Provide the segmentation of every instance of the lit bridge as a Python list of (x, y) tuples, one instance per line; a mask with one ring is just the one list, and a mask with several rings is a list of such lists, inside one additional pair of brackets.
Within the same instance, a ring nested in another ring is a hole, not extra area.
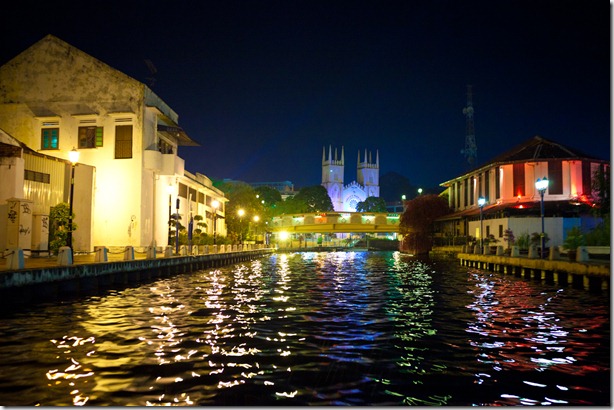
[(399, 227), (400, 215), (396, 213), (325, 212), (313, 213), (283, 215), (273, 218), (268, 228), (272, 232), (286, 232), (290, 234), (297, 233), (399, 233)]

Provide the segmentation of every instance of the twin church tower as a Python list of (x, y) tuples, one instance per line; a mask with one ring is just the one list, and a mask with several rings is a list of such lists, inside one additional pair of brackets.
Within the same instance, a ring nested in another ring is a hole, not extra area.
[(322, 159), (322, 184), (326, 189), (331, 200), (335, 211), (340, 212), (356, 212), (356, 206), (359, 202), (363, 202), (367, 197), (379, 197), (379, 154), (377, 150), (374, 163), (372, 159), (372, 153), (365, 150), (363, 161), (361, 162), (360, 150), (358, 151), (357, 166), (357, 181), (354, 181), (349, 184), (344, 186), (344, 149), (342, 145), (341, 150), (341, 154), (339, 158), (337, 148), (334, 149), (334, 158), (332, 148), (330, 145), (326, 156), (326, 150), (323, 146)]

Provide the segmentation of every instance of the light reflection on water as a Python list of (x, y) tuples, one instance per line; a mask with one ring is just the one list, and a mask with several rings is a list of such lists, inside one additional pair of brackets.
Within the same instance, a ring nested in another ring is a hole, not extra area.
[(331, 405), (509, 405), (528, 404), (577, 405), (609, 404), (609, 297), (567, 288), (563, 290), (516, 278), (459, 267), (457, 262), (419, 260), (394, 252), (369, 253), (335, 252), (278, 254), (249, 263), (173, 277), (132, 288), (70, 302), (50, 304), (7, 315), (0, 322), (0, 405)]

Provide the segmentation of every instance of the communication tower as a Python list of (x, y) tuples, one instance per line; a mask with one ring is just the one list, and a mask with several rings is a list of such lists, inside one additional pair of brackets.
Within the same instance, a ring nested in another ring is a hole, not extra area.
[(468, 163), (470, 169), (474, 167), (477, 156), (477, 148), (475, 140), (475, 136), (473, 114), (474, 112), (472, 100), (472, 86), (467, 84), (467, 106), (463, 109), (463, 113), (466, 118), (466, 129), (465, 148), (461, 152), (465, 156)]

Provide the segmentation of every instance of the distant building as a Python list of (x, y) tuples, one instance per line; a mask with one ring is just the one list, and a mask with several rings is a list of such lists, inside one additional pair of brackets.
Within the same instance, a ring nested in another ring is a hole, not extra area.
[[(42, 249), (47, 246), (45, 232), (50, 208), (60, 203), (69, 201), (71, 164), (67, 161), (69, 151), (76, 148), (81, 155), (75, 170), (74, 214), (78, 227), (73, 236), (73, 248), (78, 251), (92, 251), (93, 246), (149, 246), (154, 240), (157, 246), (167, 245), (169, 233), (169, 213), (178, 213), (186, 227), (191, 216), (199, 215), (203, 217), (207, 233), (226, 234), (223, 216), (227, 200), (205, 175), (186, 172), (184, 160), (177, 155), (178, 146), (198, 146), (178, 124), (178, 115), (147, 86), (49, 34), (0, 68), (0, 127), (3, 131), (0, 146), (0, 250), (27, 242), (27, 248)], [(26, 203), (32, 216), (29, 234), (26, 225), (15, 234), (14, 218), (7, 219), (7, 207)]]
[(279, 181), (277, 182), (249, 182), (248, 184), (254, 188), (257, 188), (265, 186), (270, 187), (279, 191), (283, 200), (291, 196), (297, 195), (294, 189), (294, 184), (290, 181)]
[[(511, 229), (515, 235), (541, 233), (541, 197), (535, 185), (538, 179), (548, 178), (548, 187), (544, 196), (545, 219), (545, 231), (549, 239), (546, 246), (562, 246), (568, 230), (574, 226), (579, 226), (585, 231), (593, 228), (599, 220), (592, 217), (591, 210), (594, 204), (595, 194), (592, 189), (592, 178), (600, 167), (606, 173), (610, 172), (608, 161), (590, 157), (577, 150), (540, 137), (536, 136), (500, 155), (486, 164), (467, 173), (440, 184), (448, 197), (450, 207), (454, 212), (437, 221), (436, 230), (439, 236), (448, 238), (466, 236), (478, 239), (493, 235), (500, 245), (506, 246), (503, 240), (505, 230)], [(484, 232), (480, 232), (480, 208), (477, 201), (481, 196), (487, 201), (482, 209), (482, 223)]]
[(363, 160), (361, 163), (360, 151), (358, 151), (357, 166), (357, 181), (352, 181), (349, 185), (344, 185), (344, 147), (341, 148), (341, 154), (339, 158), (336, 147), (333, 154), (332, 147), (329, 145), (328, 156), (324, 146), (322, 156), (322, 181), (321, 185), (325, 187), (332, 202), (334, 210), (338, 212), (356, 212), (356, 207), (359, 202), (363, 202), (368, 197), (379, 197), (379, 155), (377, 151), (374, 163), (371, 152), (365, 151)]

